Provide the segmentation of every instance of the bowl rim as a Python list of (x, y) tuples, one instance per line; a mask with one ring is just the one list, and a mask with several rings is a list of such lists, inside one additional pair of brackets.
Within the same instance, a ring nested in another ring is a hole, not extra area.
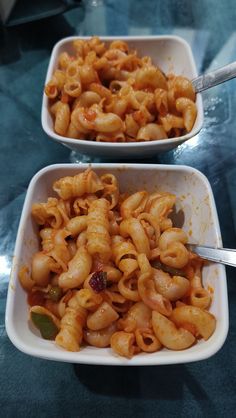
[(62, 164), (55, 164), (44, 167), (33, 176), (29, 184), (24, 203), (18, 229), (13, 258), (12, 266), (8, 288), (5, 316), (5, 325), (7, 334), (12, 343), (21, 351), (26, 354), (39, 358), (57, 361), (85, 364), (103, 365), (134, 366), (162, 365), (188, 363), (206, 359), (212, 356), (220, 350), (226, 339), (228, 333), (229, 323), (229, 314), (226, 275), (225, 266), (219, 265), (221, 275), (222, 285), (220, 300), (224, 315), (220, 319), (220, 329), (217, 341), (212, 344), (207, 344), (209, 341), (203, 343), (200, 350), (194, 353), (190, 353), (186, 350), (180, 351), (171, 351), (171, 356), (160, 355), (156, 357), (143, 356), (141, 360), (138, 356), (134, 356), (131, 360), (114, 356), (109, 356), (96, 357), (96, 350), (93, 355), (80, 352), (73, 353), (64, 350), (52, 352), (42, 346), (37, 350), (36, 348), (26, 344), (15, 332), (15, 327), (13, 317), (13, 308), (17, 295), (15, 289), (15, 283), (17, 283), (16, 270), (17, 262), (20, 256), (20, 251), (22, 243), (21, 232), (28, 216), (28, 208), (31, 203), (31, 196), (37, 182), (40, 177), (45, 174), (60, 169), (77, 170), (75, 169), (84, 170), (89, 167), (93, 169), (127, 169), (128, 171), (133, 169), (144, 170), (169, 171), (181, 171), (187, 174), (192, 174), (197, 176), (206, 186), (213, 218), (214, 224), (217, 234), (217, 245), (222, 245), (220, 229), (217, 211), (213, 194), (209, 181), (203, 173), (196, 169), (189, 166), (179, 165), (166, 165), (122, 163), (110, 163), (74, 164), (64, 163)]
[[(88, 147), (88, 153), (90, 148), (105, 149), (113, 150), (125, 148), (130, 149), (139, 147), (140, 148), (146, 148), (147, 144), (149, 149), (156, 148), (156, 144), (169, 146), (169, 144), (177, 146), (198, 134), (202, 128), (204, 116), (203, 107), (203, 102), (201, 93), (197, 93), (196, 98), (198, 100), (198, 104), (197, 108), (199, 121), (198, 126), (188, 133), (179, 137), (148, 141), (137, 141), (120, 143), (92, 141), (81, 139), (77, 139), (61, 136), (54, 132), (49, 126), (47, 122), (48, 110), (48, 99), (43, 90), (43, 95), (41, 111), (41, 124), (44, 131), (50, 138), (59, 143), (63, 143), (68, 146), (79, 146), (79, 145)], [(103, 41), (117, 40), (134, 41), (146, 41), (148, 42), (154, 40), (161, 41), (165, 40), (176, 41), (183, 45), (187, 51), (190, 63), (196, 78), (198, 74), (192, 50), (188, 42), (183, 38), (177, 35), (147, 35), (145, 36), (98, 36)], [(59, 48), (63, 45), (76, 39), (90, 39), (92, 36), (81, 36), (71, 36), (63, 38), (56, 43), (53, 47), (49, 62), (44, 85), (49, 81), (52, 74)]]

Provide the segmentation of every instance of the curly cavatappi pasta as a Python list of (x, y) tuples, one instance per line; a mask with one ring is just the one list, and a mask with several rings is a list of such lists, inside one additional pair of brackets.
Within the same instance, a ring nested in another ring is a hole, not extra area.
[(186, 246), (187, 236), (183, 229), (174, 227), (170, 216), (176, 201), (176, 196), (167, 192), (149, 192), (143, 189), (130, 194), (121, 192), (117, 178), (111, 173), (99, 175), (90, 168), (78, 175), (64, 177), (54, 181), (52, 188), (58, 197), (49, 197), (47, 201), (32, 204), (32, 216), (39, 229), (40, 249), (33, 255), (30, 266), (22, 266), (19, 273), (19, 279), (23, 288), (27, 291), (30, 308), (30, 319), (39, 330), (43, 338), (54, 340), (57, 345), (69, 351), (77, 351), (87, 344), (99, 348), (110, 347), (114, 353), (129, 358), (141, 352), (152, 353), (164, 348), (172, 350), (182, 350), (192, 346), (201, 338), (207, 340), (214, 332), (216, 325), (216, 318), (208, 311), (212, 297), (204, 286), (202, 279), (203, 260), (189, 251)]
[(78, 39), (72, 41), (70, 53), (62, 52), (58, 58), (58, 66), (44, 90), (49, 99), (49, 110), (53, 118), (54, 130), (58, 135), (75, 139), (82, 139), (101, 142), (120, 142), (149, 141), (179, 137), (191, 131), (197, 116), (196, 97), (192, 82), (182, 75), (170, 74), (164, 74), (159, 67), (155, 66), (149, 56), (139, 57), (136, 50), (130, 49), (127, 43), (121, 40), (116, 40), (108, 44), (101, 41), (99, 37), (93, 37), (87, 40)]

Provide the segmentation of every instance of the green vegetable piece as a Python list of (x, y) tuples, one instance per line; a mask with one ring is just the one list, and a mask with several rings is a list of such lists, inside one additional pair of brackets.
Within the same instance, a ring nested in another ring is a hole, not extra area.
[(53, 319), (47, 315), (34, 312), (31, 312), (31, 318), (33, 323), (39, 330), (43, 338), (49, 340), (54, 340), (59, 331), (59, 330), (53, 321)]
[(185, 277), (186, 275), (187, 274), (180, 269), (176, 269), (172, 267), (166, 265), (156, 260), (155, 260), (151, 262), (152, 267), (163, 270), (163, 271), (168, 273), (174, 276), (180, 276)]
[(62, 295), (62, 291), (60, 287), (58, 286), (53, 286), (49, 291), (48, 296), (49, 294), (49, 297), (52, 301), (57, 302), (59, 301)]

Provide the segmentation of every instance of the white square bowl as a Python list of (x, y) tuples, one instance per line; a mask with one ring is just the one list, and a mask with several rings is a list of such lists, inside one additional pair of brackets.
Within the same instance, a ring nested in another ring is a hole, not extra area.
[[(201, 94), (197, 94), (196, 100), (197, 110), (197, 117), (195, 123), (191, 132), (179, 137), (169, 139), (126, 143), (109, 143), (75, 139), (60, 136), (54, 132), (52, 117), (48, 109), (49, 100), (45, 93), (43, 96), (41, 119), (43, 129), (51, 139), (64, 145), (76, 152), (94, 157), (98, 157), (114, 159), (141, 158), (152, 156), (156, 153), (172, 149), (194, 136), (199, 132), (203, 124), (203, 106)], [(171, 72), (177, 75), (182, 75), (187, 77), (191, 80), (198, 76), (193, 55), (189, 44), (183, 39), (177, 36), (167, 35), (162, 36), (126, 37), (100, 37), (105, 42), (110, 42), (115, 39), (125, 40), (132, 49), (136, 49), (139, 56), (150, 56), (154, 64), (160, 67), (165, 74)], [(49, 63), (45, 84), (50, 80), (55, 69), (57, 68), (59, 55), (64, 52), (72, 53), (72, 41), (76, 39), (88, 39), (88, 37), (68, 37), (61, 40), (54, 46)]]
[[(18, 231), (8, 292), (6, 311), (6, 330), (11, 341), (18, 349), (30, 355), (46, 359), (75, 363), (107, 365), (156, 365), (184, 363), (201, 360), (210, 357), (220, 349), (226, 338), (228, 330), (228, 307), (225, 269), (223, 265), (211, 263), (203, 268), (203, 280), (205, 286), (214, 289), (213, 300), (210, 310), (216, 317), (217, 325), (214, 334), (206, 341), (200, 340), (195, 346), (183, 351), (172, 351), (165, 349), (152, 354), (141, 353), (128, 360), (113, 353), (110, 348), (99, 349), (92, 347), (86, 347), (75, 353), (66, 351), (59, 347), (53, 342), (42, 339), (28, 322), (28, 308), (26, 294), (21, 287), (18, 280), (18, 272), (21, 265), (29, 265), (33, 253), (38, 251), (39, 245), (37, 235), (37, 227), (31, 217), (31, 209), (32, 203), (46, 201), (49, 196), (55, 195), (52, 189), (52, 183), (58, 178), (69, 175), (75, 175), (89, 167), (85, 164), (58, 164), (46, 167), (37, 173), (31, 181), (26, 196)], [(212, 246), (222, 246), (221, 236), (213, 194), (209, 182), (203, 174), (195, 169), (185, 166), (122, 164), (94, 164), (90, 166), (99, 174), (106, 172), (110, 172), (116, 175), (119, 181), (121, 191), (133, 192), (143, 189), (150, 191), (160, 190), (168, 191), (177, 195), (176, 211), (182, 210), (184, 214), (183, 229), (191, 236), (190, 241)]]

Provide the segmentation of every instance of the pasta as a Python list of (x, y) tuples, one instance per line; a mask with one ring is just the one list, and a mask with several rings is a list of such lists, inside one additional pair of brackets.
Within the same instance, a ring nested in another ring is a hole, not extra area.
[(196, 95), (190, 80), (181, 75), (165, 74), (156, 66), (152, 62), (151, 57), (139, 57), (137, 51), (130, 49), (127, 43), (123, 41), (114, 41), (109, 44), (103, 42), (97, 37), (93, 37), (87, 40), (74, 40), (71, 45), (70, 53), (62, 52), (58, 58), (58, 64), (44, 90), (49, 99), (49, 110), (53, 118), (55, 132), (61, 136), (70, 138), (91, 140), (101, 142), (117, 142), (150, 141), (177, 137), (191, 131), (197, 116)]
[[(131, 194), (121, 193), (116, 176), (109, 172), (99, 175), (90, 168), (78, 174), (57, 179), (52, 186), (58, 197), (49, 197), (46, 202), (33, 203), (32, 208), (32, 216), (39, 229), (40, 249), (33, 255), (29, 266), (22, 265), (19, 271), (19, 281), (28, 295), (30, 319), (39, 330), (43, 338), (50, 339), (65, 350), (78, 351), (87, 344), (99, 348), (110, 347), (115, 354), (129, 358), (142, 352), (153, 353), (164, 348), (170, 350), (185, 350), (202, 338), (206, 340), (211, 337), (216, 327), (216, 318), (208, 311), (212, 299), (202, 281), (203, 260), (186, 249), (187, 236), (183, 229), (174, 227), (169, 217), (176, 201), (176, 196), (167, 192), (149, 192), (144, 189)], [(148, 85), (150, 73), (146, 72), (143, 77), (139, 76), (139, 84)], [(68, 67), (73, 74), (73, 67)], [(125, 43), (120, 46), (125, 49)]]

